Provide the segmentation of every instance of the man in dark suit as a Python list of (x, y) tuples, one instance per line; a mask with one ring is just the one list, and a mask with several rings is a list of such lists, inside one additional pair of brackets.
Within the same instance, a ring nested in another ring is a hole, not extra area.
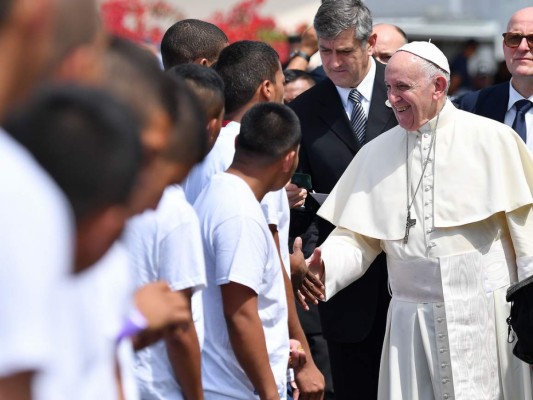
[(526, 7), (514, 13), (508, 23), (507, 32), (503, 34), (503, 51), (507, 67), (512, 76), (511, 81), (488, 87), (479, 91), (467, 94), (454, 101), (459, 108), (486, 117), (499, 121), (513, 127), (526, 143), (529, 149), (533, 151), (533, 24), (533, 7)]
[[(366, 143), (398, 124), (391, 109), (385, 105), (386, 91), (384, 80), (384, 66), (370, 57), (377, 36), (372, 34), (372, 19), (369, 9), (359, 0), (325, 0), (315, 16), (314, 24), (318, 37), (319, 49), (327, 79), (299, 96), (289, 105), (300, 118), (302, 130), (299, 171), (311, 175), (313, 189), (320, 193), (330, 193), (337, 181), (360, 148)], [(364, 276), (327, 302), (319, 305), (323, 333), (328, 346), (336, 400), (376, 399), (381, 350), (385, 329), (386, 313), (389, 300), (385, 259), (382, 254), (373, 264)], [(318, 206), (307, 199), (305, 212), (293, 211), (295, 225), (307, 218), (313, 221), (302, 236), (306, 255), (323, 242), (334, 227), (314, 214)]]

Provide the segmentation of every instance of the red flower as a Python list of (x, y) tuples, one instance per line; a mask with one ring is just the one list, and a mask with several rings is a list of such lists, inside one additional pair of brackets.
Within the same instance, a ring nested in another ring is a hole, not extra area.
[(263, 41), (270, 44), (278, 53), (282, 62), (287, 61), (289, 54), (289, 46), (287, 40), (287, 36), (283, 31), (276, 27), (275, 21), (269, 17), (260, 16), (258, 9), (266, 0), (243, 0), (227, 12), (218, 12), (211, 18), (211, 22), (216, 25), (226, 33), (230, 42), (242, 40), (254, 40)]

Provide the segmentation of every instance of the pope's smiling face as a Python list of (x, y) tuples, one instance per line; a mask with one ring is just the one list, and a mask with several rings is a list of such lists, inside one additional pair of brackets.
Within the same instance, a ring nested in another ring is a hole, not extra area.
[(386, 67), (385, 78), (388, 98), (400, 126), (409, 131), (415, 131), (435, 116), (440, 108), (438, 100), (442, 97), (439, 94), (442, 83), (428, 77), (422, 66), (421, 59), (411, 53), (404, 51), (400, 51), (393, 55)]

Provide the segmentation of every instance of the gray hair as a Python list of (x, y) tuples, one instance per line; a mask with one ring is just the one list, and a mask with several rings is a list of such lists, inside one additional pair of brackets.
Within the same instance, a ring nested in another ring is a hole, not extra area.
[(427, 79), (430, 81), (434, 80), (436, 77), (441, 76), (445, 78), (447, 83), (446, 92), (447, 92), (450, 85), (450, 74), (439, 67), (435, 64), (417, 55), (410, 53), (412, 61), (418, 63)]
[(443, 76), (446, 80), (447, 84), (446, 89), (446, 94), (450, 85), (450, 74), (431, 62), (422, 58), (416, 56), (419, 60), (422, 70), (429, 80), (433, 80), (439, 76)]
[(325, 0), (320, 7), (317, 12), (314, 19), (314, 26), (318, 37), (328, 40), (335, 39), (341, 32), (354, 27), (355, 34), (355, 38), (362, 43), (366, 43), (372, 32), (372, 18), (371, 13), (367, 6), (360, 0)]

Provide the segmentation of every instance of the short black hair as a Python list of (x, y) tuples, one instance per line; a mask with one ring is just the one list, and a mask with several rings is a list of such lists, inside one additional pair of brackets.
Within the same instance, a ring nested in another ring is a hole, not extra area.
[(196, 95), (202, 105), (208, 119), (218, 118), (224, 107), (224, 83), (216, 71), (210, 68), (197, 64), (188, 63), (175, 66), (167, 71), (170, 75), (182, 77)]
[(284, 70), (285, 82), (286, 84), (297, 80), (302, 79), (306, 80), (313, 84), (316, 84), (316, 81), (312, 75), (306, 71), (294, 69), (286, 69)]
[(211, 23), (195, 19), (185, 19), (177, 22), (168, 29), (164, 35), (161, 44), (161, 51), (163, 64), (165, 69), (169, 69), (174, 66), (185, 63), (190, 63), (199, 58), (205, 58), (212, 63), (216, 61), (220, 52), (228, 44), (228, 39), (225, 33), (219, 28)]
[(191, 166), (203, 160), (209, 149), (208, 140), (206, 133), (207, 119), (201, 103), (197, 97), (181, 77), (165, 75), (167, 95), (167, 107), (174, 107), (174, 112), (172, 115), (173, 131), (168, 152), (164, 154), (165, 158)]
[(60, 86), (42, 90), (25, 106), (10, 116), (6, 123), (6, 130), (24, 145), (64, 192), (71, 204), (78, 222), (110, 205), (126, 204), (135, 181), (141, 162), (140, 128), (135, 115), (131, 109), (101, 89), (71, 86)]
[(9, 15), (10, 15), (14, 0), (0, 0), (0, 26), (3, 26)]
[[(161, 108), (168, 116), (174, 126), (173, 128), (170, 147), (163, 157), (191, 165), (201, 160), (205, 155), (208, 146), (205, 132), (207, 122), (203, 110), (194, 95), (182, 80), (167, 74), (163, 71), (154, 55), (147, 50), (126, 39), (113, 37), (110, 44), (106, 59), (107, 75), (106, 86), (124, 101), (131, 105), (141, 118), (142, 122), (145, 127), (149, 122), (150, 114), (154, 107)], [(202, 135), (196, 135), (201, 129)]]
[(301, 129), (299, 120), (296, 114), (288, 107), (281, 104), (270, 102), (263, 102), (255, 105), (248, 110), (242, 118), (240, 132), (236, 140), (236, 153), (244, 152), (256, 156), (269, 159), (276, 160), (283, 156), (289, 151), (297, 147), (301, 139)]
[(276, 73), (280, 67), (279, 57), (276, 51), (269, 45), (263, 42), (246, 40), (236, 42), (231, 44), (222, 51), (216, 64), (215, 69), (223, 79), (225, 86), (226, 114), (230, 114), (238, 110), (248, 103), (253, 97), (257, 89), (263, 81), (268, 80), (275, 82), (275, 77)]
[(105, 57), (105, 86), (114, 94), (131, 106), (140, 117), (143, 124), (147, 124), (153, 107), (165, 107), (162, 93), (165, 85), (164, 74), (156, 57), (148, 50), (124, 38), (114, 36), (110, 38)]

